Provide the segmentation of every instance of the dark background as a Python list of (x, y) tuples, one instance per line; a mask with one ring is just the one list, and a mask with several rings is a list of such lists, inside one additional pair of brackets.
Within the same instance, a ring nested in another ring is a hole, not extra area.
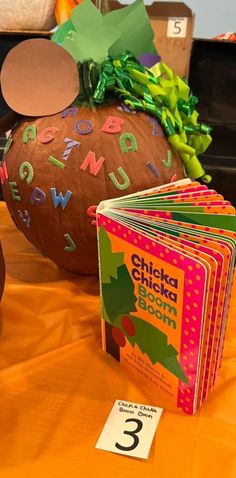
[(199, 99), (199, 104), (196, 106), (200, 114), (200, 120), (209, 124), (213, 127), (212, 135), (213, 139), (212, 143), (206, 152), (201, 158), (203, 164), (211, 175), (213, 179), (210, 186), (222, 194), (236, 206), (236, 139), (236, 43), (232, 43), (223, 41), (203, 40), (195, 40), (193, 44), (190, 67), (190, 72), (189, 83), (192, 90)]

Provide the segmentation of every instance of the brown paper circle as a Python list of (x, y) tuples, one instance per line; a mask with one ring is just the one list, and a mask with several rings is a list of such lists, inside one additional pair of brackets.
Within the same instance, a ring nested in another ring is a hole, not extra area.
[(79, 77), (76, 63), (69, 53), (63, 48), (50, 40), (44, 39), (30, 39), (20, 43), (8, 53), (2, 67), (1, 74), (1, 87), (4, 98), (10, 108), (16, 112), (28, 116), (45, 116), (58, 113), (71, 104), (79, 92)]

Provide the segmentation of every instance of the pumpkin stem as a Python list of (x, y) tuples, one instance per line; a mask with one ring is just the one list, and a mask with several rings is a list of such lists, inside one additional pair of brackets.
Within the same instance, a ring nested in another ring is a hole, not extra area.
[(110, 11), (110, 7), (109, 0), (95, 0), (95, 5), (98, 10), (102, 13), (105, 14), (109, 12)]
[(80, 82), (80, 91), (79, 95), (76, 100), (76, 103), (82, 104), (80, 103), (86, 104), (92, 106), (94, 105), (93, 96), (99, 77), (99, 69), (98, 65), (93, 62), (93, 60), (86, 60), (79, 64), (78, 66)]

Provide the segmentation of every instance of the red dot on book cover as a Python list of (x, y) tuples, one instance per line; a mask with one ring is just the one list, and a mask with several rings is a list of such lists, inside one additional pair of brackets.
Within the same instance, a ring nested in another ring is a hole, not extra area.
[(120, 347), (124, 347), (126, 343), (126, 340), (124, 335), (122, 331), (117, 327), (113, 327), (112, 331), (112, 335), (113, 339), (118, 346)]
[(135, 334), (135, 328), (134, 324), (132, 320), (129, 316), (123, 316), (121, 320), (121, 324), (124, 331), (130, 336), (134, 336)]

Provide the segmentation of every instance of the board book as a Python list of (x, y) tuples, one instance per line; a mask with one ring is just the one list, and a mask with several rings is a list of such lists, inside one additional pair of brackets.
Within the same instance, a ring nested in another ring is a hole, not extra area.
[(114, 199), (103, 201), (97, 208), (97, 219), (101, 299), (102, 309), (102, 348), (117, 360), (151, 392), (157, 405), (172, 409), (180, 409), (188, 414), (194, 414), (211, 392), (220, 369), (232, 285), (236, 246), (236, 219), (234, 207), (219, 194), (196, 181), (185, 179), (159, 187)]

